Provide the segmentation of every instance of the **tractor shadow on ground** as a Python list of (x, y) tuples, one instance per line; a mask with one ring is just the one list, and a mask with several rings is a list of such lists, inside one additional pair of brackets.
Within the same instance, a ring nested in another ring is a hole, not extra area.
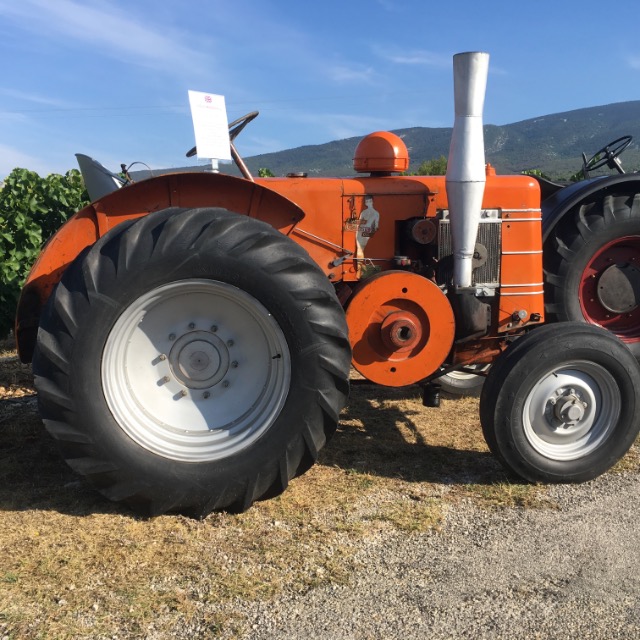
[(67, 466), (60, 454), (56, 444), (46, 430), (38, 414), (36, 395), (13, 399), (0, 399), (0, 511), (52, 510), (69, 515), (82, 516), (93, 514), (121, 514), (133, 517), (132, 512), (127, 508), (110, 502), (101, 496)]
[(383, 477), (389, 477), (411, 482), (424, 482), (444, 484), (476, 484), (491, 485), (506, 482), (522, 482), (508, 473), (486, 447), (479, 420), (477, 399), (443, 400), (441, 408), (429, 408), (422, 406), (420, 391), (417, 387), (393, 389), (364, 384), (353, 386), (350, 401), (343, 413), (336, 435), (320, 455), (320, 464)]
[[(509, 477), (495, 458), (485, 449), (477, 412), (477, 400), (448, 400), (439, 410), (422, 407), (418, 388), (392, 389), (363, 385), (354, 386), (349, 404), (343, 413), (336, 435), (320, 454), (319, 464), (362, 473), (414, 482), (426, 482), (450, 485), (482, 484), (491, 485), (505, 482)], [(45, 429), (38, 414), (36, 396), (14, 399), (0, 399), (0, 511), (53, 510), (67, 515), (116, 514), (139, 518), (129, 508), (111, 502), (92, 489), (88, 483), (72, 471), (63, 460), (54, 441)]]

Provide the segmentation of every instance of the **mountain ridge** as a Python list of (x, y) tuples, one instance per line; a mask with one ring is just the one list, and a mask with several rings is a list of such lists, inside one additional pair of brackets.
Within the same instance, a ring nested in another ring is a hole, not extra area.
[[(634, 140), (622, 157), (623, 165), (628, 172), (640, 168), (640, 100), (594, 106), (540, 116), (505, 125), (484, 124), (486, 161), (492, 164), (499, 173), (517, 173), (529, 169), (537, 169), (554, 178), (566, 177), (578, 171), (582, 165), (582, 151), (590, 156), (608, 143), (624, 135), (634, 135)], [(245, 161), (251, 172), (257, 174), (259, 168), (267, 168), (276, 175), (285, 175), (290, 172), (305, 171), (311, 176), (345, 176), (354, 175), (352, 160), (355, 149), (362, 136), (357, 136), (316, 145), (305, 145), (286, 150), (246, 157)], [(391, 130), (405, 140), (411, 159), (409, 171), (416, 171), (422, 162), (448, 155), (452, 128), (411, 127)]]

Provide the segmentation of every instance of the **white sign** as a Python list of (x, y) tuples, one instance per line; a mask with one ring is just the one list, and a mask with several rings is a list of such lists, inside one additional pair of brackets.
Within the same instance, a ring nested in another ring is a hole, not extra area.
[(225, 160), (231, 160), (230, 144), (227, 115), (224, 96), (189, 90), (189, 99), (194, 130), (198, 158)]

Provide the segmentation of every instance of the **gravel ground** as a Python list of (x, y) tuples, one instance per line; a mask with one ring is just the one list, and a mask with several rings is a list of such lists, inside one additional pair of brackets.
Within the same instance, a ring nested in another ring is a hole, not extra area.
[(382, 534), (366, 542), (358, 555), (359, 567), (350, 585), (320, 588), (303, 596), (285, 594), (270, 603), (234, 603), (234, 607), (248, 614), (248, 627), (242, 637), (255, 639), (328, 638), (386, 639), (429, 638), (521, 638), (640, 639), (640, 528), (636, 521), (640, 492), (640, 476), (608, 475), (586, 485), (551, 487), (550, 494), (558, 509), (502, 509), (490, 512), (479, 510), (468, 501), (449, 508), (442, 531), (408, 536)]

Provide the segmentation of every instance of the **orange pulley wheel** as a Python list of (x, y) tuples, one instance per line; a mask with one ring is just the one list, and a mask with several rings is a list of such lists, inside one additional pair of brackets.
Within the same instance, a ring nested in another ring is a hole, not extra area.
[(455, 323), (453, 311), (447, 298), (437, 285), (421, 276), (403, 271), (389, 271), (372, 276), (362, 284), (350, 301), (346, 314), (353, 355), (352, 365), (364, 376), (375, 383), (395, 387), (413, 384), (431, 374), (443, 363), (451, 348), (454, 339)]

